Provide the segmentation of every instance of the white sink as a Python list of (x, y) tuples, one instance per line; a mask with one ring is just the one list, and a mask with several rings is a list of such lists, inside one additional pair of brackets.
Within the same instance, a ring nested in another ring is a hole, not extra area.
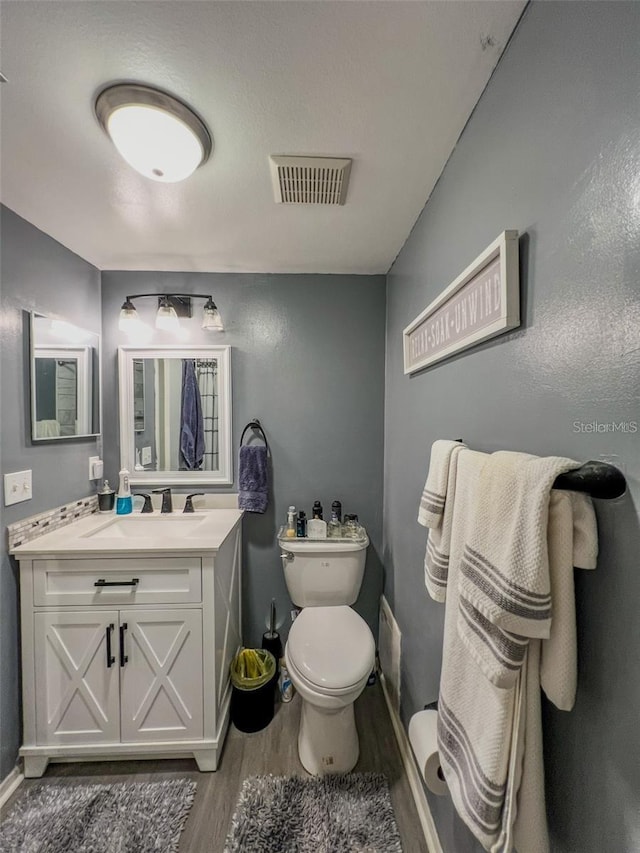
[(227, 507), (198, 509), (192, 514), (185, 514), (178, 510), (170, 514), (153, 513), (147, 514), (135, 513), (123, 516), (96, 513), (77, 520), (66, 526), (45, 534), (14, 548), (11, 552), (20, 558), (39, 555), (82, 555), (93, 554), (102, 556), (137, 553), (141, 555), (173, 551), (188, 553), (216, 552), (242, 518), (243, 511)]
[(198, 533), (200, 528), (211, 521), (208, 514), (201, 515), (193, 514), (164, 514), (156, 516), (138, 515), (132, 515), (122, 516), (111, 519), (104, 525), (85, 534), (83, 538), (132, 538), (136, 539), (145, 538), (188, 537)]

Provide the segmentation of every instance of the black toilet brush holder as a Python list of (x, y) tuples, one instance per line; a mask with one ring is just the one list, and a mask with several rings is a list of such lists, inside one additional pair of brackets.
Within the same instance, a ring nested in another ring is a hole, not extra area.
[(262, 642), (262, 649), (269, 651), (275, 657), (276, 663), (276, 683), (279, 675), (280, 665), (280, 661), (283, 651), (281, 638), (275, 627), (276, 623), (276, 615), (275, 600), (271, 599), (269, 631), (263, 633)]

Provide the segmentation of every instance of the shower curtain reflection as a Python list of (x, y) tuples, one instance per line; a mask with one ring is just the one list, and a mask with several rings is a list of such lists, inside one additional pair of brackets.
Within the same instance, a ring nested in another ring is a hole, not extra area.
[(217, 375), (217, 362), (213, 360), (196, 360), (196, 375), (200, 394), (204, 432), (204, 454), (202, 470), (218, 471), (219, 463), (219, 433), (218, 410)]

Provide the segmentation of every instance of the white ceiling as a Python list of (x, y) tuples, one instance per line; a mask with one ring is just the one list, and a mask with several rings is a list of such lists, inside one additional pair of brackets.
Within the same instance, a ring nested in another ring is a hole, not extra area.
[[(1, 84), (1, 202), (101, 269), (386, 273), (416, 220), (487, 81), (525, 4), (525, 0), (475, 0), (471, 2), (332, 2), (269, 2), (190, 0), (3, 1), (1, 8), (1, 70), (10, 82)], [(94, 95), (107, 84), (127, 79), (167, 89), (193, 106), (207, 122), (216, 146), (208, 163), (183, 183), (170, 185), (148, 181), (131, 170), (120, 158), (93, 116)], [(345, 207), (275, 205), (267, 160), (270, 153), (353, 157), (349, 194)]]

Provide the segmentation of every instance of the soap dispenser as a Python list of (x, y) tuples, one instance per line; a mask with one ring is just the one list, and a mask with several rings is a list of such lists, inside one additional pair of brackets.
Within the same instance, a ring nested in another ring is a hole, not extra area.
[(115, 504), (115, 491), (110, 486), (108, 480), (105, 479), (103, 489), (97, 493), (98, 500), (99, 512), (112, 512)]
[(121, 515), (130, 514), (133, 507), (129, 481), (129, 471), (123, 468), (119, 473), (119, 486), (116, 501), (116, 514)]

